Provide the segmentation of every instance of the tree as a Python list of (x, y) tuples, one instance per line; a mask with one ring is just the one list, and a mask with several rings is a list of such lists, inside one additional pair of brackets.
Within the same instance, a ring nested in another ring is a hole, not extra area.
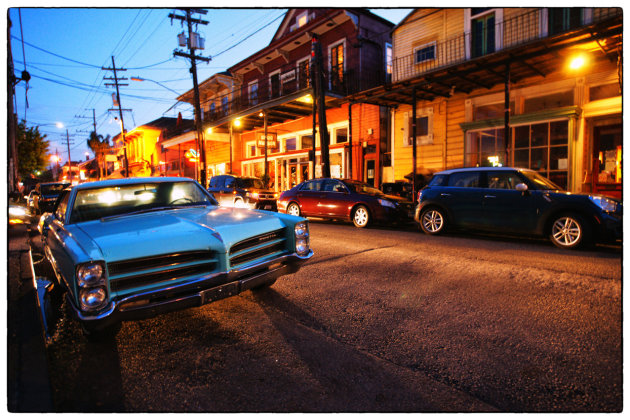
[(31, 176), (36, 172), (45, 170), (48, 163), (48, 152), (49, 142), (45, 139), (47, 135), (42, 135), (39, 131), (38, 127), (26, 127), (26, 123), (23, 119), (18, 125), (17, 130), (18, 166), (18, 173), (21, 178), (26, 178)]
[(88, 146), (94, 153), (96, 157), (99, 169), (99, 179), (103, 179), (103, 174), (102, 169), (104, 165), (103, 164), (105, 154), (111, 147), (109, 141), (111, 136), (103, 137), (102, 135), (98, 135), (95, 131), (92, 131), (87, 141)]

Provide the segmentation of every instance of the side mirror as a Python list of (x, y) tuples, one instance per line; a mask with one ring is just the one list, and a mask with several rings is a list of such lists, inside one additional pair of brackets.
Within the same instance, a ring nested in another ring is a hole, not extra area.
[(523, 183), (520, 183), (516, 185), (515, 188), (517, 191), (524, 192), (528, 190), (528, 186), (527, 185)]
[(50, 229), (50, 225), (52, 222), (53, 218), (54, 218), (52, 213), (45, 213), (43, 214), (42, 214), (38, 223), (37, 230), (38, 230), (40, 234), (45, 236)]

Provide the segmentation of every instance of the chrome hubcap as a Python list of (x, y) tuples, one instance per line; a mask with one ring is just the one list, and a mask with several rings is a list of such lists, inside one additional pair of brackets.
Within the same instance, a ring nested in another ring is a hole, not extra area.
[(363, 208), (359, 208), (355, 213), (354, 219), (357, 224), (361, 226), (363, 226), (367, 223), (368, 217), (367, 211)]
[(442, 227), (443, 223), (442, 215), (438, 211), (430, 210), (425, 213), (423, 217), (423, 225), (427, 231), (434, 233), (439, 231)]
[(562, 245), (569, 246), (576, 244), (581, 239), (581, 230), (580, 226), (576, 220), (570, 217), (562, 217), (554, 222), (552, 230), (552, 235), (555, 240)]
[(288, 212), (290, 215), (299, 216), (299, 208), (294, 204), (293, 204), (289, 206)]

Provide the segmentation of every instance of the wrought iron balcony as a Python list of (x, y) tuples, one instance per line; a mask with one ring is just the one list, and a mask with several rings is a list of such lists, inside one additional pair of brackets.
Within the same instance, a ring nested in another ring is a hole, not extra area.
[[(413, 53), (393, 60), (393, 82), (405, 80), (440, 69), (456, 65), (481, 56), (522, 46), (533, 42), (567, 33), (583, 27), (603, 22), (622, 15), (622, 8), (591, 8), (592, 13), (586, 18), (582, 8), (565, 9), (557, 8), (551, 8), (543, 20), (543, 9), (537, 9), (526, 12), (514, 17), (498, 22), (493, 26), (485, 29), (485, 36), (479, 36), (472, 32), (466, 32), (444, 41), (427, 44)], [(566, 13), (562, 18), (554, 19), (553, 13)]]
[[(250, 86), (243, 86), (227, 94), (214, 97), (201, 105), (204, 110), (204, 122), (214, 122), (235, 114), (264, 107), (269, 104), (281, 102), (285, 97), (287, 101), (294, 100), (297, 93), (301, 92), (305, 95), (311, 93), (311, 81), (307, 74), (302, 77), (284, 77), (291, 71), (281, 74), (279, 78), (272, 81), (267, 77), (259, 79), (256, 89), (252, 91)], [(324, 78), (327, 94), (342, 97), (383, 84), (385, 82), (384, 71), (364, 70), (361, 74), (354, 70), (345, 71), (340, 77), (330, 79), (330, 75), (325, 72)]]

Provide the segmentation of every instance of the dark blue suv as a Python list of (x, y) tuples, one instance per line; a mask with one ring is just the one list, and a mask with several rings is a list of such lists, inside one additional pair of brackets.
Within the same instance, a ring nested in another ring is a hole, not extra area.
[(426, 187), (419, 192), (415, 219), (425, 233), (433, 235), (443, 232), (447, 227), (533, 236), (548, 236), (556, 247), (571, 249), (596, 242), (613, 242), (622, 238), (622, 205), (619, 200), (599, 195), (577, 194), (564, 191), (549, 180), (533, 170), (501, 167), (480, 167), (455, 169), (436, 173)]

